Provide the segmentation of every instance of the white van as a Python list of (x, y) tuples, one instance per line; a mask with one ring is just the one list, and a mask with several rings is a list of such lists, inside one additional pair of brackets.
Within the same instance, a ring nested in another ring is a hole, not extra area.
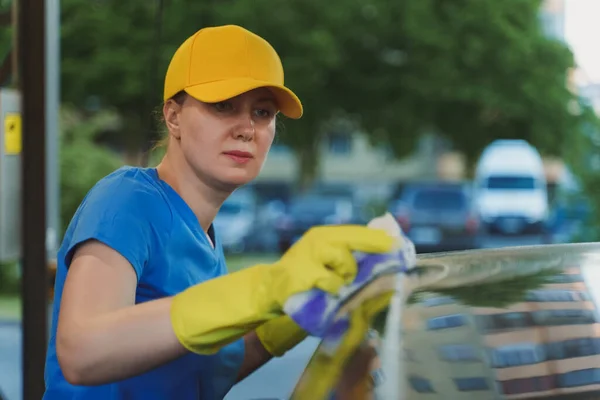
[(476, 167), (474, 182), (475, 202), (484, 230), (489, 233), (512, 234), (537, 233), (544, 233), (549, 213), (549, 205), (544, 167), (542, 159), (537, 149), (524, 140), (497, 140), (492, 143), (483, 151)]

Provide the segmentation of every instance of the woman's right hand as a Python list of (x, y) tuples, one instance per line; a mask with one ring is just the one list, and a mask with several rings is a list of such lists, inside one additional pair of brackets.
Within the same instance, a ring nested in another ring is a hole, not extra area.
[[(353, 280), (356, 274), (357, 266), (351, 251), (376, 252), (389, 252), (392, 247), (391, 240), (392, 236), (386, 231), (358, 226), (329, 226), (313, 228), (309, 231), (293, 246), (284, 255), (280, 261), (269, 267), (272, 281), (270, 288), (278, 308), (282, 308), (286, 300), (293, 294), (315, 288), (319, 288), (331, 293), (337, 293), (341, 286)], [(287, 315), (273, 319), (256, 328), (256, 333), (266, 350), (272, 355), (281, 356), (308, 335)], [(393, 238), (394, 243), (400, 244), (397, 238)]]
[(288, 298), (294, 294), (318, 288), (334, 294), (345, 284), (352, 281), (357, 271), (357, 265), (353, 255), (354, 251), (369, 253), (383, 253), (392, 251), (396, 241), (386, 231), (362, 226), (324, 226), (311, 229), (275, 263), (258, 265), (196, 285), (173, 297), (171, 315), (173, 329), (180, 343), (189, 350), (201, 354), (210, 354), (268, 321), (283, 315), (283, 306)]
[(270, 287), (271, 296), (279, 308), (282, 308), (287, 299), (294, 294), (317, 288), (333, 294), (337, 293), (341, 287), (351, 282), (357, 274), (357, 264), (353, 255), (355, 251), (367, 253), (386, 253), (392, 251), (396, 241), (384, 230), (355, 225), (342, 225), (338, 226), (320, 226), (311, 229), (282, 256), (280, 260), (269, 267), (271, 270), (269, 274), (272, 281)]

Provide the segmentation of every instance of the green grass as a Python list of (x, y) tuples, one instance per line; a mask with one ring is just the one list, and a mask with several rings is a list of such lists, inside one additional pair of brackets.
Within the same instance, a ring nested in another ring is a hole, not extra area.
[(20, 299), (16, 296), (9, 297), (0, 297), (0, 321), (12, 320), (16, 320), (20, 319), (21, 315), (21, 303)]
[(227, 267), (230, 272), (234, 272), (244, 268), (252, 266), (261, 263), (271, 263), (277, 260), (277, 255), (271, 254), (241, 254), (239, 255), (228, 255), (226, 258)]

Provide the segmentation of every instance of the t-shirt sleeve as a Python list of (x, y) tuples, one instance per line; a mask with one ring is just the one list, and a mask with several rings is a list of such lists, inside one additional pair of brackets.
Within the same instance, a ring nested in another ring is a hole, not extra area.
[(65, 264), (68, 268), (78, 246), (90, 240), (97, 240), (114, 249), (130, 262), (136, 273), (139, 281), (145, 266), (150, 258), (152, 249), (158, 240), (157, 234), (161, 228), (157, 226), (161, 221), (161, 217), (157, 211), (161, 197), (151, 191), (126, 181), (122, 181), (116, 184), (96, 187), (90, 192), (73, 219), (71, 233), (65, 258)]

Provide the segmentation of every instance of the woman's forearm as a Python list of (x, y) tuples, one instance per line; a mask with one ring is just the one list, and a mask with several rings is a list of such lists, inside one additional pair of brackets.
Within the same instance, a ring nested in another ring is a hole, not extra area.
[[(69, 327), (68, 334), (59, 329), (57, 340), (57, 351), (60, 364), (66, 379), (71, 383), (77, 385), (98, 385), (128, 378), (145, 372), (184, 355), (188, 352), (180, 343), (173, 331), (170, 319), (171, 297), (129, 307), (84, 321), (76, 327)], [(255, 332), (250, 332), (244, 336), (245, 349), (243, 362), (237, 377), (238, 382), (244, 379), (271, 359), (272, 355), (265, 349)]]
[(186, 349), (181, 345), (173, 331), (170, 316), (171, 297), (127, 307), (102, 315), (79, 320), (63, 326), (59, 321), (56, 346), (58, 359), (65, 377), (70, 383), (78, 385), (97, 385), (128, 378), (140, 374), (177, 358), (187, 353)]
[(236, 382), (238, 382), (244, 379), (267, 362), (272, 359), (272, 355), (267, 351), (254, 331), (244, 336), (245, 351), (243, 363), (238, 374)]

